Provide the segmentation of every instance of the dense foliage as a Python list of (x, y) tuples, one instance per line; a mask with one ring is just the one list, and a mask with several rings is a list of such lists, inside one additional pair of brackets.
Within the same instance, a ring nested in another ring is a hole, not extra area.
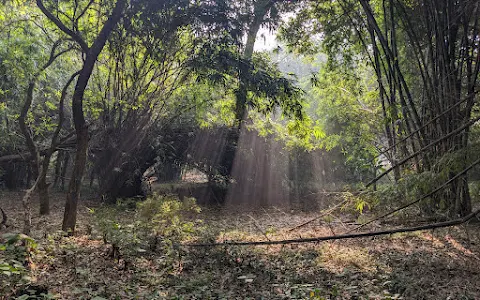
[[(130, 256), (135, 261), (161, 253), (164, 272), (181, 272), (184, 252), (180, 244), (195, 240), (217, 241), (222, 232), (204, 228), (196, 218), (202, 204), (246, 209), (277, 206), (310, 212), (330, 205), (332, 195), (342, 202), (332, 207), (354, 214), (379, 210), (381, 218), (400, 211), (439, 221), (470, 216), (478, 201), (479, 147), (480, 6), (477, 0), (336, 0), (250, 0), (246, 1), (130, 0), (16, 0), (0, 2), (0, 189), (23, 192), (16, 206), (20, 212), (15, 229), (24, 233), (4, 236), (0, 239), (0, 283), (12, 297), (30, 297), (15, 294), (34, 281), (28, 277), (37, 242), (30, 237), (36, 230), (37, 216), (47, 221), (59, 204), (50, 200), (52, 193), (61, 190), (65, 199), (61, 231), (74, 237), (87, 194), (93, 199), (88, 234), (93, 240), (102, 236), (108, 257), (123, 263), (127, 270)], [(31, 297), (51, 297), (41, 289), (32, 289)], [(45, 244), (42, 254), (64, 250)], [(272, 233), (254, 226), (267, 241)], [(11, 230), (5, 215), (0, 230)], [(46, 229), (41, 238), (55, 239)], [(251, 277), (240, 275), (240, 280), (250, 283)], [(315, 290), (309, 297), (323, 299)]]

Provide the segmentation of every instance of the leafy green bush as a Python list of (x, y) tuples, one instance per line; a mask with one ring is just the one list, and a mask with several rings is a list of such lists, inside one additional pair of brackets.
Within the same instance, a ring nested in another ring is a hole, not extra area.
[(37, 243), (31, 238), (23, 234), (18, 234), (8, 233), (10, 234), (5, 234), (0, 237), (0, 294), (8, 294), (18, 286), (26, 283), (30, 280), (27, 275), (28, 271), (26, 267), (29, 263), (32, 255), (37, 247)]
[[(429, 193), (437, 187), (441, 185), (448, 179), (445, 174), (426, 171), (419, 174), (415, 173), (406, 174), (395, 183), (378, 185), (378, 191), (373, 193), (382, 201), (380, 203), (383, 209), (388, 211), (416, 200), (417, 199), (422, 196)], [(401, 212), (408, 215), (410, 212), (428, 214), (432, 213), (431, 208), (435, 206), (433, 204), (437, 202), (435, 207), (440, 210), (444, 210), (442, 199), (434, 199), (430, 197), (407, 209)]]
[(168, 256), (177, 253), (175, 246), (182, 242), (194, 236), (200, 228), (200, 220), (195, 220), (194, 216), (201, 211), (194, 198), (186, 198), (182, 201), (173, 196), (165, 196), (153, 195), (144, 201), (137, 203), (137, 210), (135, 213), (123, 210), (124, 206), (120, 205), (113, 207), (105, 207), (92, 211), (95, 215), (96, 219), (96, 223), (103, 236), (105, 243), (112, 244), (112, 257), (118, 257), (119, 253), (130, 255), (151, 251), (156, 251), (160, 249)]
[(190, 238), (199, 230), (200, 221), (191, 218), (201, 211), (194, 198), (186, 198), (182, 201), (175, 197), (171, 196), (164, 196), (154, 195), (143, 202), (138, 204), (137, 217), (138, 226), (144, 239), (148, 240), (152, 250), (156, 250), (159, 244), (167, 252), (171, 250), (174, 245)]
[[(134, 254), (140, 243), (140, 239), (137, 237), (134, 218), (128, 218), (128, 216), (135, 213), (127, 212), (129, 214), (122, 218), (125, 213), (120, 206), (106, 206), (98, 209), (91, 209), (91, 213), (93, 213), (95, 217), (95, 222), (104, 240), (105, 244), (109, 244), (112, 245), (110, 255), (114, 258), (118, 258), (120, 249), (121, 248), (124, 254)], [(126, 223), (122, 220), (128, 220), (130, 219), (134, 220), (130, 223)]]

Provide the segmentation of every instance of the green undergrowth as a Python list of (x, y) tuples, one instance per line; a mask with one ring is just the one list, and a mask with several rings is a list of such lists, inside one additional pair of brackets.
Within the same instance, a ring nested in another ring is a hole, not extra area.
[(178, 251), (178, 245), (198, 235), (202, 228), (201, 220), (197, 218), (201, 210), (193, 198), (185, 198), (181, 201), (173, 196), (160, 196), (156, 194), (143, 201), (136, 203), (136, 209), (131, 212), (132, 200), (120, 200), (116, 206), (107, 206), (90, 210), (94, 216), (95, 224), (105, 243), (112, 246), (112, 258), (125, 254), (144, 253), (148, 251), (155, 252), (160, 251), (169, 256), (175, 256)]
[(39, 253), (37, 250), (38, 245), (36, 241), (27, 235), (14, 233), (8, 233), (0, 236), (0, 295), (7, 295), (8, 299), (16, 299), (20, 300), (35, 299), (50, 299), (54, 297), (47, 290), (39, 289), (31, 285), (32, 279), (30, 275), (30, 269), (35, 266), (35, 262)]
[[(469, 241), (479, 243), (478, 237), (471, 232), (467, 234), (461, 230), (440, 231), (427, 235), (422, 232), (413, 234), (297, 245), (190, 247), (189, 244), (231, 240), (240, 241), (310, 237), (341, 233), (344, 228), (330, 224), (323, 227), (313, 226), (288, 234), (285, 229), (291, 228), (292, 223), (302, 223), (313, 215), (294, 221), (299, 215), (268, 211), (262, 215), (253, 214), (246, 216), (218, 211), (201, 210), (193, 199), (186, 198), (182, 201), (175, 197), (155, 195), (143, 201), (124, 199), (117, 204), (90, 209), (90, 213), (83, 216), (90, 227), (77, 231), (77, 236), (69, 237), (60, 232), (51, 232), (35, 241), (25, 236), (19, 236), (0, 252), (0, 263), (18, 267), (18, 274), (2, 275), (2, 287), (8, 281), (8, 299), (214, 299), (442, 299), (449, 296), (453, 299), (475, 299), (479, 294), (475, 284), (478, 280), (478, 264), (475, 258), (478, 247), (469, 245)], [(344, 199), (350, 210), (358, 212), (358, 201), (368, 201), (355, 194), (346, 194)], [(450, 281), (459, 288), (443, 287), (442, 283)], [(41, 295), (38, 287), (48, 287), (48, 292)], [(30, 243), (35, 247), (21, 248)], [(363, 210), (372, 209), (366, 203)]]

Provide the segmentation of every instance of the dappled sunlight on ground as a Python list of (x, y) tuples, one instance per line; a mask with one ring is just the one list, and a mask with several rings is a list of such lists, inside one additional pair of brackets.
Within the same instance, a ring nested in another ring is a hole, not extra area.
[(479, 259), (477, 254), (474, 254), (471, 250), (467, 249), (460, 243), (451, 236), (446, 234), (445, 239), (448, 243), (449, 242), (450, 245), (460, 252), (465, 255), (470, 255), (478, 259)]
[(346, 246), (333, 243), (327, 243), (320, 248), (320, 256), (317, 262), (323, 267), (332, 272), (340, 274), (346, 268), (355, 268), (363, 272), (374, 273), (377, 269), (377, 263), (372, 255), (370, 255), (365, 247), (351, 246)]
[[(294, 299), (391, 299), (402, 297), (406, 299), (480, 299), (480, 259), (480, 229), (474, 224), (444, 229), (378, 237), (303, 244), (255, 246), (238, 246), (206, 248), (181, 247), (178, 255), (173, 258), (163, 251), (131, 253), (122, 248), (118, 257), (111, 257), (112, 246), (103, 242), (98, 228), (89, 228), (93, 217), (86, 207), (94, 207), (94, 203), (82, 204), (79, 209), (79, 225), (76, 237), (65, 238), (58, 231), (61, 224), (63, 195), (56, 194), (51, 216), (39, 218), (34, 204), (34, 236), (40, 244), (30, 275), (37, 284), (45, 285), (60, 299), (89, 299), (97, 296), (109, 299), (170, 299), (179, 295), (185, 299), (233, 299), (237, 298)], [(281, 208), (272, 208), (240, 213), (219, 208), (205, 208), (200, 215), (205, 229), (204, 235), (218, 242), (233, 241), (261, 241), (339, 235), (356, 227), (354, 220), (359, 216), (345, 214), (330, 218), (330, 224), (321, 218), (302, 227), (297, 226), (318, 216), (318, 212), (294, 212)], [(9, 213), (12, 232), (21, 229), (21, 216), (18, 206), (18, 194), (11, 193), (1, 204)], [(127, 211), (119, 218), (131, 219), (132, 211)], [(371, 228), (378, 230), (381, 225), (377, 223)]]

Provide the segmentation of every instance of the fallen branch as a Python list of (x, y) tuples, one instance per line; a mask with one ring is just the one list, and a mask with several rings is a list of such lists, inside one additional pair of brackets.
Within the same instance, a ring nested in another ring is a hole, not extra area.
[(358, 238), (378, 236), (391, 234), (417, 231), (433, 229), (453, 226), (462, 224), (473, 218), (480, 213), (480, 209), (479, 209), (464, 217), (459, 219), (413, 227), (406, 227), (381, 231), (350, 234), (346, 234), (334, 236), (317, 237), (311, 238), (293, 239), (273, 241), (236, 242), (213, 243), (195, 244), (184, 244), (185, 247), (207, 247), (230, 246), (250, 246), (273, 245), (298, 244), (299, 243), (312, 243), (331, 240), (336, 240)]

